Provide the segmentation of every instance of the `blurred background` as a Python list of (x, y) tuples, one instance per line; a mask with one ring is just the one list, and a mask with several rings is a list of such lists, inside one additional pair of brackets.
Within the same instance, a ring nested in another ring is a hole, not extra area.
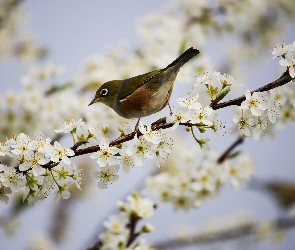
[[(255, 89), (278, 78), (285, 69), (278, 64), (278, 59), (267, 63), (273, 57), (270, 52), (277, 43), (292, 43), (295, 39), (295, 7), (292, 0), (268, 1), (244, 1), (236, 5), (227, 0), (212, 4), (207, 1), (158, 1), (154, 0), (138, 2), (134, 0), (118, 1), (93, 1), (85, 2), (74, 0), (54, 1), (4, 1), (0, 10), (0, 29), (4, 30), (0, 37), (1, 126), (1, 141), (15, 133), (41, 133), (54, 139), (54, 130), (60, 126), (60, 122), (71, 117), (79, 118), (98, 117), (100, 124), (114, 124), (119, 119), (105, 107), (97, 112), (98, 107), (86, 107), (93, 96), (93, 90), (104, 81), (136, 75), (154, 68), (164, 67), (174, 59), (183, 48), (194, 46), (201, 50), (201, 56), (194, 63), (194, 68), (183, 67), (171, 99), (175, 100), (188, 91), (196, 76), (207, 71), (219, 71), (231, 74), (243, 85), (231, 92), (230, 99), (244, 94), (246, 89)], [(155, 163), (132, 169), (128, 175), (120, 174), (120, 179), (106, 190), (99, 190), (89, 177), (91, 169), (95, 169), (95, 163), (86, 156), (77, 159), (77, 164), (86, 169), (85, 174), (86, 185), (83, 191), (74, 191), (70, 200), (61, 200), (56, 206), (52, 196), (25, 209), (20, 209), (17, 204), (18, 196), (8, 205), (0, 204), (0, 249), (84, 249), (96, 241), (104, 220), (112, 213), (116, 213), (116, 200), (122, 200), (135, 189), (140, 189), (147, 175), (157, 170)], [(200, 208), (176, 211), (170, 203), (163, 204), (149, 221), (157, 229), (145, 237), (150, 244), (168, 240), (189, 230), (199, 233), (209, 225), (228, 224), (241, 221), (265, 222), (286, 215), (290, 204), (294, 204), (295, 192), (291, 190), (290, 201), (286, 206), (280, 206), (273, 189), (259, 186), (253, 182), (268, 183), (272, 181), (295, 184), (294, 121), (288, 121), (273, 130), (273, 134), (258, 141), (248, 137), (238, 150), (248, 152), (253, 158), (255, 165), (251, 189), (251, 179), (246, 188), (235, 190), (227, 184), (216, 198), (207, 200)], [(45, 115), (46, 108), (30, 117), (32, 124), (20, 119), (24, 114), (20, 113), (13, 123), (8, 123), (5, 96), (10, 95), (18, 98), (25, 87), (23, 75), (36, 74), (38, 66), (49, 69), (51, 65), (56, 65), (58, 73), (41, 86), (44, 90), (50, 89), (52, 83), (57, 86), (73, 82), (75, 90), (83, 89), (83, 101), (77, 101), (71, 92), (62, 99), (55, 100), (59, 115)], [(201, 246), (183, 245), (177, 249), (204, 249), (208, 248), (233, 249), (293, 249), (295, 242), (295, 228), (269, 235), (262, 233), (253, 237), (244, 237), (234, 240)], [(219, 136), (212, 133), (210, 137), (210, 147), (220, 155), (235, 141), (235, 137), (225, 133)], [(222, 119), (227, 127), (231, 126), (234, 108), (228, 108), (221, 111)], [(198, 147), (188, 134), (179, 131), (185, 145)], [(145, 119), (142, 122), (151, 122), (168, 114), (168, 109)], [(63, 144), (71, 147), (71, 139), (66, 137), (61, 139)]]

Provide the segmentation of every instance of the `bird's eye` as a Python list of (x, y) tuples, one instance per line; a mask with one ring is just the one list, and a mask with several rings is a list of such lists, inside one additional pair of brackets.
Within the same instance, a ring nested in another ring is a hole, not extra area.
[(108, 93), (108, 89), (105, 88), (101, 90), (100, 93), (101, 96), (106, 96)]

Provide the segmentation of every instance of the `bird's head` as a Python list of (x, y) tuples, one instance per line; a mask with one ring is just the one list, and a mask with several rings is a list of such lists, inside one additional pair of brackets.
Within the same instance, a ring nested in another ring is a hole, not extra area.
[(122, 81), (120, 80), (112, 80), (114, 81), (109, 81), (105, 83), (97, 90), (94, 98), (90, 103), (88, 106), (89, 106), (97, 102), (100, 102), (112, 108), (114, 108), (116, 98)]

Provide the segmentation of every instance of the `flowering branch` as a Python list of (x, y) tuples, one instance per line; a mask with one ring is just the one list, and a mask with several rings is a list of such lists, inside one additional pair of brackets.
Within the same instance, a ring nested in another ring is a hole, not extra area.
[(127, 248), (134, 249), (134, 247), (145, 246), (144, 242), (139, 241), (135, 242), (138, 237), (142, 234), (149, 233), (153, 231), (154, 227), (148, 223), (144, 224), (140, 230), (136, 230), (136, 227), (139, 221), (143, 220), (150, 217), (153, 213), (155, 209), (154, 205), (149, 199), (143, 198), (135, 191), (133, 194), (128, 196), (126, 202), (119, 202), (118, 207), (121, 212), (119, 215), (111, 215), (108, 220), (103, 223), (107, 230), (99, 236), (99, 240), (91, 247), (87, 248), (88, 250), (111, 249), (125, 249)]
[[(192, 245), (202, 245), (219, 242), (222, 242), (234, 239), (243, 238), (247, 236), (256, 235), (259, 233), (259, 229), (266, 226), (265, 222), (257, 223), (253, 222), (253, 223), (241, 225), (234, 228), (227, 229), (223, 230), (210, 234), (200, 234), (195, 236), (191, 236), (191, 239), (186, 240), (182, 240), (174, 239), (166, 241), (160, 242), (153, 246), (157, 249), (178, 249), (183, 246)], [(269, 222), (270, 229), (274, 231), (291, 229), (291, 228), (295, 227), (295, 217), (279, 217)]]
[[(189, 111), (194, 113), (193, 108), (201, 109), (197, 115), (197, 119), (192, 120), (188, 117), (184, 119), (180, 118), (180, 120), (176, 114), (176, 120), (170, 118), (163, 118), (158, 120), (147, 127), (145, 125), (141, 125), (139, 130), (122, 136), (110, 142), (106, 139), (100, 144), (82, 149), (77, 149), (82, 145), (88, 142), (90, 134), (86, 137), (83, 135), (81, 140), (79, 140), (75, 143), (74, 136), (74, 144), (65, 157), (69, 158), (90, 153), (94, 153), (91, 158), (98, 158), (98, 162), (105, 168), (107, 162), (112, 165), (116, 162), (114, 156), (109, 157), (108, 155), (114, 155), (119, 152), (115, 147), (125, 142), (132, 140), (136, 137), (138, 142), (143, 143), (138, 138), (143, 137), (153, 144), (154, 146), (160, 143), (161, 139), (159, 139), (161, 135), (157, 131), (181, 125), (188, 127), (198, 127), (201, 132), (206, 128), (211, 128), (216, 129), (211, 121), (205, 120), (211, 113), (210, 108), (206, 110), (206, 108), (202, 109), (196, 101), (198, 96), (193, 97), (180, 98), (180, 105), (186, 107)], [(255, 97), (255, 92), (263, 92), (283, 85), (292, 80), (291, 76), (286, 71), (280, 78), (275, 81), (253, 91), (248, 93), (244, 96), (225, 102), (217, 104), (217, 102), (223, 98), (228, 92), (227, 86), (231, 84), (227, 81), (231, 80), (229, 76), (223, 76), (219, 74), (215, 75), (223, 84), (223, 86), (217, 95), (215, 89), (215, 98), (209, 87), (207, 87), (212, 99), (210, 106), (214, 109), (222, 108), (233, 105), (242, 105), (245, 110), (245, 114), (249, 114), (247, 101), (252, 113), (255, 111), (255, 115), (261, 115), (261, 110), (256, 109), (253, 111), (252, 105), (256, 103), (265, 102), (266, 98), (256, 95)], [(246, 130), (243, 132), (246, 136), (252, 134), (252, 129), (247, 127), (246, 116), (243, 112), (241, 119), (238, 117), (236, 126), (231, 130)], [(71, 131), (72, 137), (79, 126), (85, 124), (81, 121), (78, 121), (77, 124), (65, 123), (65, 129), (57, 131), (60, 132)], [(241, 135), (237, 142), (231, 147), (218, 159), (217, 163), (222, 163), (228, 157), (230, 152), (238, 145), (243, 142)], [(59, 164), (57, 157), (54, 161), (50, 161), (40, 166), (46, 169), (51, 169)], [(107, 176), (116, 176), (111, 178), (114, 181), (118, 179), (118, 176), (113, 174), (118, 170), (117, 166), (115, 169), (106, 169)], [(255, 125), (256, 131), (253, 128), (254, 139), (258, 138), (263, 131), (260, 126)], [(271, 107), (268, 115), (271, 122), (275, 122), (275, 108)], [(202, 149), (209, 139), (197, 139), (195, 135), (194, 137)], [(143, 151), (137, 160), (138, 165), (142, 165), (143, 161), (144, 151)], [(133, 161), (129, 152), (127, 157), (130, 165)], [(139, 145), (134, 150), (142, 149), (143, 147)], [(57, 152), (62, 149), (56, 144)], [(101, 179), (102, 172), (97, 172)], [(262, 110), (267, 109), (261, 105), (260, 105)], [(207, 80), (202, 83), (206, 82), (210, 77), (206, 76)], [(113, 150), (112, 154), (107, 150)], [(18, 166), (16, 171), (20, 172)], [(108, 184), (104, 184), (104, 189)], [(102, 148), (105, 153), (102, 153)], [(187, 120), (187, 122), (181, 122)], [(167, 150), (165, 157), (167, 156)], [(109, 161), (108, 159), (114, 159)], [(149, 148), (150, 146), (145, 145)]]
[[(223, 103), (219, 103), (229, 92), (232, 88), (239, 85), (232, 76), (217, 72), (207, 73), (197, 78), (190, 93), (181, 98), (177, 99), (179, 106), (170, 116), (162, 118), (151, 124), (139, 124), (137, 132), (124, 128), (118, 129), (121, 133), (117, 139), (110, 141), (106, 136), (109, 130), (108, 126), (101, 128), (94, 124), (86, 124), (81, 119), (77, 121), (71, 119), (63, 123), (63, 128), (54, 131), (58, 133), (71, 133), (74, 145), (70, 148), (66, 148), (56, 141), (52, 142), (50, 138), (39, 136), (32, 138), (23, 133), (13, 136), (4, 143), (0, 143), (0, 155), (16, 158), (19, 165), (15, 168), (0, 164), (1, 187), (3, 192), (2, 201), (7, 203), (10, 198), (6, 195), (25, 187), (25, 197), (31, 205), (37, 200), (44, 199), (53, 185), (58, 187), (56, 193), (55, 202), (61, 197), (67, 199), (70, 195), (70, 187), (73, 183), (79, 188), (83, 176), (82, 171), (69, 159), (73, 157), (91, 153), (90, 159), (96, 159), (100, 168), (92, 173), (93, 177), (99, 180), (98, 187), (104, 190), (110, 184), (119, 179), (118, 170), (122, 168), (123, 173), (128, 174), (131, 167), (144, 165), (146, 160), (156, 158), (158, 166), (162, 165), (167, 159), (172, 149), (173, 140), (163, 130), (168, 128), (175, 129), (180, 125), (186, 126), (192, 133), (195, 140), (203, 151), (209, 149), (209, 138), (198, 138), (193, 129), (197, 128), (202, 135), (208, 128), (216, 132), (223, 127), (217, 119), (217, 114), (213, 110), (233, 105), (241, 105), (241, 114), (234, 117), (234, 124), (228, 130), (233, 134), (239, 134), (239, 136), (251, 136), (255, 139), (259, 139), (276, 121), (279, 114), (279, 106), (268, 90), (281, 86), (292, 80), (295, 75), (293, 55), (295, 48), (295, 43), (275, 54), (289, 59), (280, 60), (280, 64), (287, 67), (287, 71), (277, 80), (251, 92), (247, 90), (245, 95)], [(215, 159), (213, 164), (223, 163), (230, 153), (243, 140), (238, 140), (219, 160)], [(234, 185), (238, 185), (244, 179), (243, 174), (235, 175)], [(214, 184), (205, 184), (205, 190), (214, 190)], [(194, 189), (201, 190), (203, 184), (195, 183)], [(81, 149), (80, 147), (89, 143), (95, 143), (96, 145)], [(134, 139), (133, 145), (127, 145), (123, 143)], [(209, 167), (203, 174), (207, 175), (211, 171)], [(240, 173), (236, 169), (232, 169), (232, 173)], [(251, 171), (250, 167), (246, 172), (246, 177)], [(194, 178), (192, 182), (196, 182)]]
[[(283, 85), (291, 81), (292, 77), (287, 73), (289, 72), (284, 72), (280, 78), (270, 83), (251, 92), (251, 93), (268, 91)], [(210, 105), (214, 110), (227, 107), (228, 106), (237, 105), (239, 106), (246, 99), (245, 95), (239, 97), (225, 102), (219, 103), (212, 101)], [(100, 149), (98, 145), (93, 146), (81, 149), (77, 149), (78, 145), (77, 143), (71, 148), (75, 153), (72, 157), (96, 152)], [(166, 118), (162, 118), (151, 124), (151, 129), (156, 132), (157, 130), (171, 128), (175, 123), (170, 122), (166, 122)], [(128, 141), (133, 140), (136, 134), (135, 131), (124, 136), (110, 142), (109, 146), (115, 146)], [(189, 122), (180, 122), (179, 125), (190, 127), (196, 126), (197, 125)], [(143, 135), (138, 131), (137, 134), (139, 136)]]
[(139, 218), (132, 216), (131, 215), (130, 221), (128, 225), (129, 231), (129, 236), (127, 242), (126, 247), (129, 247), (135, 240), (140, 234), (141, 233), (136, 233), (135, 230), (137, 224), (139, 220)]
[[(283, 73), (281, 77), (274, 81), (268, 84), (253, 91), (251, 91), (251, 95), (252, 94), (256, 92), (265, 92), (283, 85), (291, 81), (292, 79), (292, 78), (287, 71)], [(239, 97), (225, 102), (219, 103), (212, 101), (212, 102), (210, 106), (215, 110), (229, 106), (235, 105), (240, 106), (242, 102), (246, 100), (246, 96), (244, 95)]]
[[(127, 227), (129, 231), (129, 235), (127, 240), (126, 238), (127, 246), (126, 244), (127, 247), (131, 245), (138, 236), (140, 236), (140, 233), (136, 232), (135, 233), (135, 228), (139, 220), (138, 218), (131, 215), (130, 217), (129, 215)], [(233, 150), (234, 149), (244, 141), (244, 137), (240, 137), (216, 160), (216, 163), (219, 165), (223, 163), (228, 159), (230, 154)], [(87, 248), (93, 250), (100, 250), (103, 244), (101, 240), (99, 240), (95, 242), (91, 248)], [(155, 209), (158, 207), (154, 206), (154, 210)], [(101, 235), (103, 235), (103, 233), (98, 233)], [(192, 179), (192, 183), (194, 182)], [(196, 191), (195, 191), (196, 193), (198, 192)]]

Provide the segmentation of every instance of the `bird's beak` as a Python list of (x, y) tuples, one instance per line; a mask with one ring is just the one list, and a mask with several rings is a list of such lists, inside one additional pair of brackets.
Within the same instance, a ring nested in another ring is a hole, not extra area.
[(89, 106), (95, 103), (100, 101), (100, 97), (96, 98), (94, 98), (90, 103), (88, 106)]

